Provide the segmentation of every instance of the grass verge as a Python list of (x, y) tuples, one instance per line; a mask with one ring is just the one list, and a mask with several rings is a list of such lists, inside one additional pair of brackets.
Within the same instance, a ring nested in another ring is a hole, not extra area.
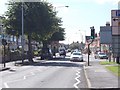
[(120, 65), (116, 65), (118, 66), (106, 66), (106, 68), (116, 75), (120, 77)]
[(101, 61), (100, 64), (103, 65), (109, 65), (116, 64), (116, 62), (112, 62), (106, 61)]
[(116, 64), (116, 62), (103, 61), (101, 61), (100, 64), (103, 65), (110, 65), (105, 67), (112, 72), (114, 74), (120, 77), (120, 65)]

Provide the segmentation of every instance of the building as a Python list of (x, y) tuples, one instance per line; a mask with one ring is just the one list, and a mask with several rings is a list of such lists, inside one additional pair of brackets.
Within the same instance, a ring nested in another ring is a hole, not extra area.
[(101, 51), (106, 53), (110, 52), (110, 50), (112, 43), (112, 27), (111, 27), (109, 22), (106, 22), (106, 26), (100, 26), (100, 44), (101, 48), (100, 49)]

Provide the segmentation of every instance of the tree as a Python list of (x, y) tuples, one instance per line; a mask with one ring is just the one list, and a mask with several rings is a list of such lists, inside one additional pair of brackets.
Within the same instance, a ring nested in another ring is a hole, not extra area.
[[(28, 36), (29, 48), (29, 61), (33, 62), (32, 60), (31, 43), (31, 39), (39, 40), (43, 41), (47, 41), (55, 32), (59, 31), (61, 24), (61, 18), (58, 18), (56, 15), (56, 11), (54, 11), (54, 7), (50, 3), (46, 2), (24, 2), (23, 6), (24, 10), (23, 8), (24, 14), (24, 33)], [(17, 3), (9, 2), (10, 5), (7, 12), (6, 11), (7, 21), (6, 19), (5, 24), (7, 31), (12, 30), (16, 30), (16, 31), (20, 36), (22, 32), (21, 23), (22, 18), (21, 20), (22, 14), (22, 4), (21, 2)]]
[(60, 27), (58, 32), (53, 33), (53, 34), (50, 39), (50, 41), (61, 41), (65, 39), (64, 35), (65, 36), (64, 30), (65, 29)]

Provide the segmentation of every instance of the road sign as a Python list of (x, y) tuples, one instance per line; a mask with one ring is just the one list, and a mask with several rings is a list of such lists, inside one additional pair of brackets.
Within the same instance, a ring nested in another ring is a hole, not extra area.
[(112, 30), (112, 35), (120, 35), (120, 28), (119, 30), (120, 26), (120, 10), (112, 10), (111, 12), (111, 16)]
[(118, 10), (112, 10), (111, 12), (111, 16), (112, 30), (112, 46), (113, 56), (116, 57), (120, 57), (120, 9)]
[(120, 16), (120, 10), (112, 10), (111, 13), (112, 17), (115, 18)]
[(120, 16), (120, 10), (116, 10), (116, 15), (117, 17)]

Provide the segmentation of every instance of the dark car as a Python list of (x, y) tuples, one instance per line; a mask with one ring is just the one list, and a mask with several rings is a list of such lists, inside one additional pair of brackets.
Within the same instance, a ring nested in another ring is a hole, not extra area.
[(59, 51), (59, 55), (62, 56), (62, 55), (66, 56), (66, 52), (65, 49), (60, 49)]

